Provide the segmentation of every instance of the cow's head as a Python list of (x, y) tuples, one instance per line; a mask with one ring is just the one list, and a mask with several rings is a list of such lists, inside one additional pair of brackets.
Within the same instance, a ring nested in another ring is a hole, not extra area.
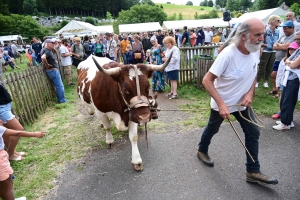
[(118, 84), (119, 90), (125, 108), (124, 112), (129, 112), (129, 120), (139, 124), (149, 122), (152, 118), (156, 120), (157, 116), (156, 110), (152, 109), (157, 106), (156, 100), (157, 95), (149, 96), (150, 85), (148, 79), (152, 77), (153, 71), (163, 71), (169, 63), (172, 56), (172, 52), (170, 57), (164, 64), (160, 65), (147, 65), (143, 64), (131, 65), (126, 65), (118, 64), (112, 68), (108, 66), (102, 66), (98, 63), (94, 57), (92, 57), (96, 65), (100, 72), (104, 73), (111, 76)]

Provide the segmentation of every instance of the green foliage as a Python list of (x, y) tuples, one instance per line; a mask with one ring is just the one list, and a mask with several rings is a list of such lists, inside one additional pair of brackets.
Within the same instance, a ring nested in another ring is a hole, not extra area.
[(168, 20), (171, 20), (169, 21), (173, 20), (173, 21), (177, 20), (177, 16), (176, 13), (172, 13), (174, 14), (172, 16), (168, 16)]
[(147, 4), (153, 6), (155, 6), (155, 3), (150, 0), (141, 0), (141, 2), (139, 3), (143, 4)]
[(204, 8), (200, 8), (200, 10), (206, 10)]
[(36, 9), (36, 0), (24, 0), (23, 3), (23, 14), (33, 15), (32, 14), (34, 13), (34, 9)]
[(218, 11), (216, 9), (212, 9), (212, 10), (207, 13), (208, 14), (204, 14), (198, 15), (199, 16), (194, 15), (195, 19), (204, 19), (215, 18), (219, 18)]
[(10, 14), (9, 10), (8, 5), (3, 3), (2, 0), (0, 0), (0, 14), (5, 15), (9, 15)]
[(247, 10), (247, 9), (252, 7), (252, 1), (250, 0), (227, 0), (226, 6), (226, 10), (234, 11), (238, 11)]
[(273, 0), (255, 0), (253, 4), (252, 9), (254, 11), (268, 9), (274, 8), (276, 5)]
[(95, 20), (91, 17), (86, 17), (85, 20), (85, 22), (89, 23), (93, 25), (97, 24), (96, 23)]
[(236, 18), (240, 17), (242, 14), (241, 12), (240, 12), (236, 14)]
[(161, 3), (160, 8), (163, 9), (163, 5)]
[(171, 4), (171, 2), (167, 2), (166, 4)]
[(139, 5), (136, 5), (131, 7), (130, 10), (122, 10), (119, 14), (118, 22), (121, 24), (139, 23), (152, 22), (160, 22), (161, 25), (162, 23), (162, 22), (167, 20), (167, 15), (160, 7), (152, 6), (151, 6), (147, 4), (143, 4)]
[(62, 28), (68, 24), (69, 22), (67, 20), (63, 20), (60, 25), (60, 28)]
[(209, 1), (205, 0), (201, 2), (200, 1), (200, 6), (208, 6), (208, 2)]
[(295, 0), (279, 0), (277, 5), (279, 6), (284, 2), (287, 6), (291, 7), (291, 6), (298, 1)]
[(189, 1), (185, 4), (188, 5), (193, 5), (193, 2)]
[(178, 14), (178, 20), (183, 20), (183, 16), (181, 12)]
[(106, 19), (112, 19), (112, 17), (111, 13), (107, 11), (106, 14)]
[(199, 17), (198, 12), (196, 12), (194, 16), (194, 19), (198, 19)]
[(219, 5), (221, 8), (225, 8), (227, 1), (228, 0), (216, 0), (215, 3), (215, 5)]
[(208, 3), (208, 7), (213, 7), (213, 5), (214, 5), (212, 0), (209, 0)]
[(299, 3), (296, 3), (296, 2), (292, 4), (290, 8), (291, 11), (295, 13), (295, 17), (296, 16), (300, 15), (300, 7)]
[(16, 34), (20, 34), (24, 37), (28, 37), (30, 38), (34, 36), (42, 37), (48, 35), (49, 35), (49, 30), (43, 27), (35, 20), (30, 16), (23, 16), (15, 14), (11, 14), (13, 15), (7, 16), (0, 15), (0, 24), (1, 30), (0, 35)]

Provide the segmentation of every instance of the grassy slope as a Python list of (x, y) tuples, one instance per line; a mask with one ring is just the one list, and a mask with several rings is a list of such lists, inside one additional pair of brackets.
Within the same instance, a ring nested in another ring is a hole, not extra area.
[[(181, 11), (184, 20), (193, 20), (194, 18), (195, 13), (198, 12), (198, 14), (203, 14), (208, 13), (208, 11), (212, 9), (211, 7), (195, 6), (180, 5), (168, 4), (156, 4), (160, 6), (161, 5), (163, 6), (164, 10), (167, 14), (168, 16), (172, 16), (175, 13), (178, 19), (178, 15)], [(219, 16), (221, 16), (221, 12), (220, 11)], [(200, 10), (201, 8), (205, 10)]]

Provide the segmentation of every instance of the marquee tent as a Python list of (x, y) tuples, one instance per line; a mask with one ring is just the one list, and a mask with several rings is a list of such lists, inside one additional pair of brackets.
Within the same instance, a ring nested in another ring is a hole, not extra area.
[(88, 23), (74, 20), (71, 21), (61, 29), (54, 34), (57, 35), (58, 35), (62, 33), (66, 32), (74, 34), (77, 34), (81, 32), (88, 31), (97, 32), (97, 28), (93, 25)]
[(129, 24), (125, 24), (119, 25), (119, 32), (122, 33), (140, 32), (151, 31), (157, 31), (158, 29), (162, 29), (162, 28), (159, 23), (160, 22), (151, 22), (149, 23), (143, 23)]
[(268, 18), (272, 15), (279, 15), (282, 19), (282, 21), (285, 21), (285, 16), (287, 12), (288, 11), (283, 10), (283, 9), (279, 7), (277, 8), (270, 9), (257, 11), (255, 12), (245, 13), (237, 19), (241, 22), (249, 18), (254, 17), (258, 18), (262, 20), (264, 24), (268, 24)]
[(107, 25), (105, 26), (96, 26), (97, 32), (100, 33), (107, 33), (105, 32), (113, 33), (114, 31), (113, 30), (113, 26), (111, 25)]

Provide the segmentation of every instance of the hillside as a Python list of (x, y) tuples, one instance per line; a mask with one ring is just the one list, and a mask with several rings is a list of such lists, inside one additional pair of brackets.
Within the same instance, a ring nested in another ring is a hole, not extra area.
[[(195, 6), (180, 5), (168, 4), (163, 4), (157, 3), (158, 6), (162, 5), (164, 10), (167, 14), (168, 16), (172, 16), (175, 12), (178, 18), (178, 14), (181, 12), (183, 16), (183, 19), (188, 20), (193, 20), (194, 18), (195, 13), (198, 12), (198, 14), (203, 14), (208, 13), (208, 11), (212, 9), (211, 7)], [(222, 15), (222, 14), (220, 11), (219, 14), (220, 18)]]

